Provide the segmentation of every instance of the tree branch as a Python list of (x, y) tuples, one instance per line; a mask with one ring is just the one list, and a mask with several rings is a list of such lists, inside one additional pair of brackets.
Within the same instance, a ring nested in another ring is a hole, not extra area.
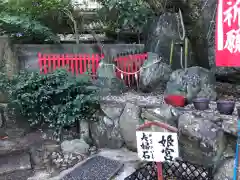
[(159, 15), (160, 14), (165, 11), (166, 11), (167, 8), (172, 7), (170, 8), (174, 7), (178, 9), (182, 7), (183, 5), (187, 3), (187, 1), (185, 0), (144, 0), (148, 5), (149, 3), (149, 5), (155, 13)]

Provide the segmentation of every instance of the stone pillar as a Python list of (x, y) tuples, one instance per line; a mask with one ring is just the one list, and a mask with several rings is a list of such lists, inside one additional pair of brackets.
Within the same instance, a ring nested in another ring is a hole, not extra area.
[(10, 40), (11, 39), (7, 36), (0, 36), (0, 72), (8, 73), (6, 74), (10, 77), (11, 77), (16, 73), (18, 72), (18, 60), (17, 56), (13, 50)]

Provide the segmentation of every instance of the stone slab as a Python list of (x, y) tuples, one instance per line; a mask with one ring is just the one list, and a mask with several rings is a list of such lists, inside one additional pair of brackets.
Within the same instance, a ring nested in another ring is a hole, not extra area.
[(0, 156), (0, 177), (2, 174), (9, 173), (19, 170), (27, 170), (31, 169), (30, 155), (27, 153), (23, 153), (17, 152), (19, 153), (14, 153), (4, 156)]
[(75, 169), (71, 172), (62, 178), (62, 180), (97, 180), (95, 179), (102, 180), (109, 180), (120, 170), (123, 165), (123, 164), (117, 161), (106, 158), (102, 156), (96, 156), (88, 160), (80, 166)]
[[(10, 173), (6, 173), (6, 174), (0, 176), (0, 180), (26, 180), (34, 174), (33, 170), (29, 169), (31, 170), (18, 170)], [(47, 180), (45, 179), (34, 179), (37, 180)]]

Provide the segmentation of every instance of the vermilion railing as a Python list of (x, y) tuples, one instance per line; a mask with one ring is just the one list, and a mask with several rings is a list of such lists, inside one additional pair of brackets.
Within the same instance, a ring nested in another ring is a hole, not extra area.
[(100, 60), (104, 57), (103, 55), (95, 54), (91, 55), (87, 54), (44, 54), (38, 53), (38, 60), (40, 72), (46, 74), (55, 70), (58, 68), (65, 67), (67, 66), (72, 73), (78, 75), (78, 74), (82, 74), (88, 71), (92, 72), (92, 76), (96, 77), (96, 71), (99, 65)]
[[(58, 68), (67, 66), (70, 72), (75, 75), (82, 74), (86, 72), (91, 72), (92, 77), (95, 78), (96, 76), (97, 69), (99, 66), (100, 60), (104, 58), (104, 55), (95, 54), (89, 55), (91, 54), (44, 54), (38, 53), (38, 60), (40, 72), (46, 74), (55, 70)], [(139, 75), (139, 70), (144, 62), (147, 58), (147, 53), (141, 53), (137, 54), (128, 54), (117, 56), (113, 59), (113, 61), (115, 65), (116, 74), (118, 78), (121, 78), (125, 81), (126, 85), (129, 85), (136, 80)]]
[(142, 66), (144, 62), (147, 58), (147, 53), (144, 53), (140, 54), (131, 54), (120, 56), (114, 59), (114, 61), (116, 65), (115, 71), (118, 78), (123, 79), (126, 85), (128, 86), (137, 85), (139, 80), (139, 76), (140, 72), (139, 71)]

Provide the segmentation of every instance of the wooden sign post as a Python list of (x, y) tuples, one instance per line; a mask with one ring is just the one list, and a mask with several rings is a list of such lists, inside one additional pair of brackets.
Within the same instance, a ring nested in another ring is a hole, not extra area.
[[(136, 134), (138, 155), (141, 160), (145, 161), (156, 162), (157, 166), (158, 174), (158, 180), (163, 180), (162, 162), (170, 162), (174, 161), (178, 156), (179, 158), (178, 142), (177, 129), (164, 123), (156, 122), (149, 122), (140, 126), (137, 130)], [(158, 132), (142, 131), (146, 128), (148, 128), (152, 126), (158, 126), (167, 130), (171, 132)]]

